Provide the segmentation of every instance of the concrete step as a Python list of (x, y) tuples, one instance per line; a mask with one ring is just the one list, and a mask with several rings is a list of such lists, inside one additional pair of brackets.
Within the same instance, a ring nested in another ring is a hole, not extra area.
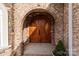
[(29, 44), (25, 46), (24, 51), (24, 56), (52, 56), (53, 55), (52, 52), (53, 49), (52, 48), (51, 43), (29, 43)]

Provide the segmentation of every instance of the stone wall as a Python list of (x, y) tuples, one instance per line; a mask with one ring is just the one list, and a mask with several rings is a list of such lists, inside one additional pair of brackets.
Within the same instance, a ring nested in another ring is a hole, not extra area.
[(73, 55), (79, 55), (79, 4), (75, 3), (77, 4), (73, 4)]
[(54, 25), (55, 33), (55, 41), (57, 45), (58, 40), (64, 40), (63, 37), (64, 34), (63, 27), (64, 22), (63, 24), (64, 14), (64, 4), (53, 4), (53, 3), (49, 5), (49, 11), (53, 14), (54, 12), (55, 16), (54, 14), (55, 18), (54, 16), (55, 22), (55, 27)]
[(8, 29), (9, 27), (8, 32), (9, 44), (10, 46), (12, 43), (14, 31), (14, 26), (13, 28), (14, 24), (13, 23), (15, 22), (13, 21), (14, 19), (13, 15), (14, 17), (13, 13), (14, 9), (13, 11), (13, 4), (8, 3), (10, 4), (6, 3), (4, 4), (6, 8), (7, 6), (8, 12)]

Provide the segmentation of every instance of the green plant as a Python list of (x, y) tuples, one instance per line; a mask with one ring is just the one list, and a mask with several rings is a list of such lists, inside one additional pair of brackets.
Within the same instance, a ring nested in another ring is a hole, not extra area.
[(63, 42), (60, 40), (59, 39), (58, 43), (53, 51), (53, 54), (56, 56), (66, 56), (66, 53)]

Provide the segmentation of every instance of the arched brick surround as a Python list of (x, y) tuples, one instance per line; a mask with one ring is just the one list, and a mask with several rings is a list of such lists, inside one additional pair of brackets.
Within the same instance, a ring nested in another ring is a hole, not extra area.
[(51, 23), (51, 38), (52, 46), (55, 46), (55, 40), (54, 35), (55, 37), (54, 33), (55, 34), (54, 30), (56, 29), (54, 29), (55, 25), (54, 27), (55, 21), (52, 15), (51, 16), (51, 12), (50, 14), (47, 10), (43, 9), (36, 9), (32, 10), (26, 14), (24, 20), (25, 18), (23, 25), (23, 37), (22, 35), (23, 39), (23, 42), (28, 42), (30, 40), (29, 37), (29, 29), (27, 28), (28, 26), (29, 21), (33, 21), (27, 18), (34, 17), (33, 15), (38, 14), (44, 15), (45, 16), (49, 18), (51, 20), (47, 20)]

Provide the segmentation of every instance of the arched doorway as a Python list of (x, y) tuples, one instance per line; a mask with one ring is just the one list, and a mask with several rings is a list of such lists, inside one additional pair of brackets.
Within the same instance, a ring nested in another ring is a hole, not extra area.
[[(26, 42), (24, 43), (29, 42), (29, 45), (28, 43), (25, 49), (26, 49), (26, 50), (24, 54), (35, 55), (33, 54), (38, 55), (52, 55), (52, 49), (55, 45), (54, 32), (54, 18), (51, 16), (53, 15), (51, 15), (47, 12), (43, 10), (41, 13), (39, 10), (28, 14), (25, 19), (23, 26), (23, 29), (25, 29), (24, 34), (26, 31), (26, 34), (23, 35), (27, 35), (28, 32), (29, 36), (27, 36), (25, 37), (26, 41)], [(29, 29), (28, 31), (26, 30)], [(39, 50), (40, 49), (42, 50)], [(46, 52), (48, 53), (45, 53)]]
[[(47, 40), (47, 43), (52, 43), (53, 46), (55, 46), (55, 36), (54, 38), (55, 32), (54, 30), (55, 28), (54, 29), (55, 21), (52, 15), (45, 10), (40, 11), (40, 9), (38, 9), (35, 11), (30, 13), (29, 12), (25, 18), (25, 20), (23, 24), (23, 30), (26, 28), (30, 29), (28, 31), (30, 32), (26, 32), (29, 34), (27, 39), (26, 40), (30, 42), (37, 42), (36, 41), (41, 43), (43, 43), (41, 42), (46, 43)], [(26, 29), (24, 32), (25, 33)], [(37, 30), (36, 28), (37, 26)], [(25, 35), (26, 34), (24, 34), (24, 35)], [(38, 39), (37, 40), (37, 38), (38, 38)], [(34, 40), (35, 41), (33, 41), (33, 40)]]

